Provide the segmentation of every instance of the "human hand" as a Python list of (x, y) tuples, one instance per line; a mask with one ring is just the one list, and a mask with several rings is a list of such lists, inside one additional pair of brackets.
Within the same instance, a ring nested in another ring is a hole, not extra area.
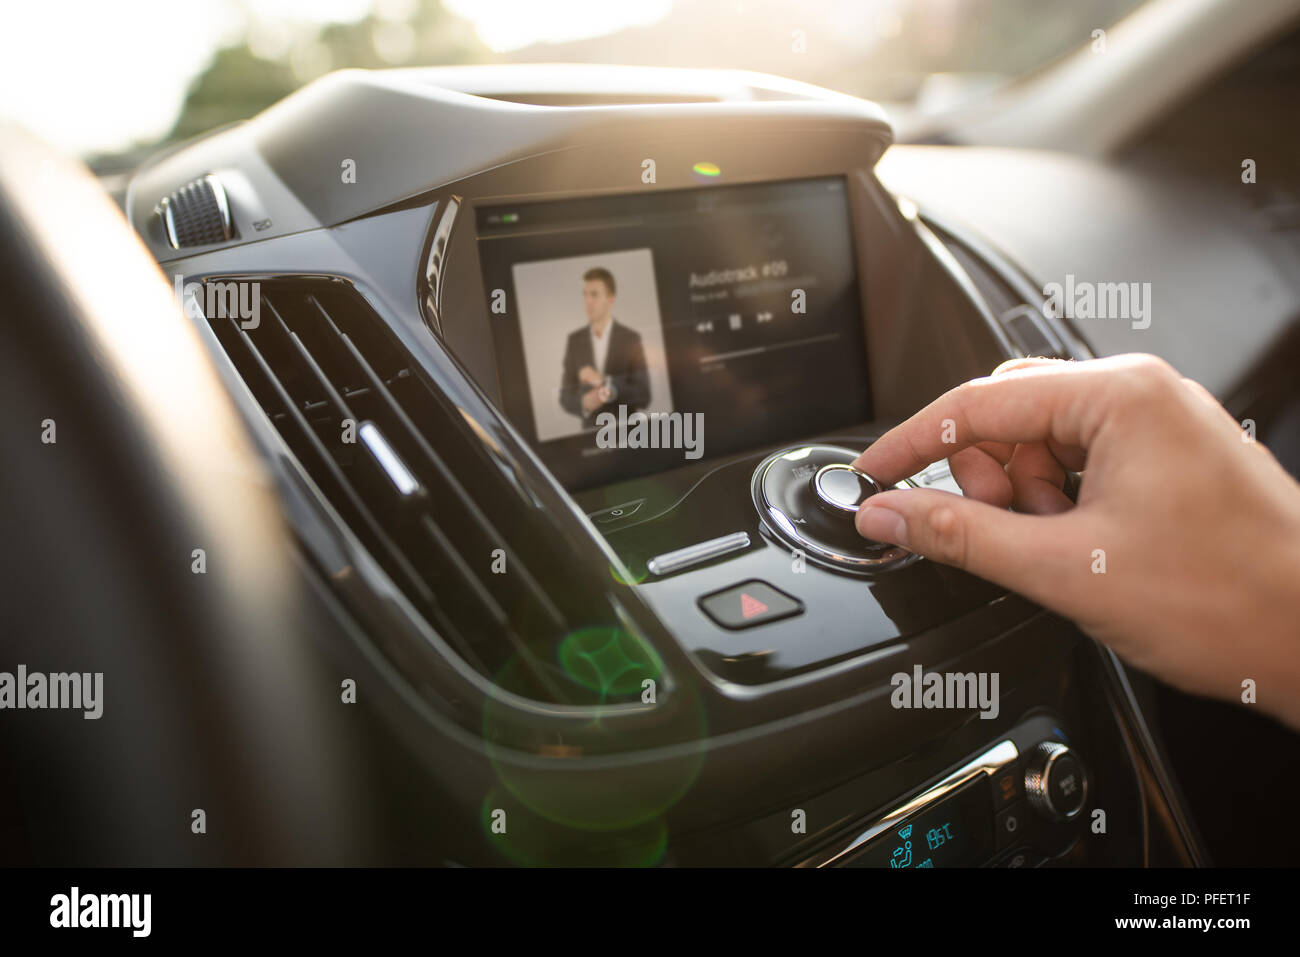
[(579, 370), (578, 375), (579, 381), (584, 385), (591, 387), (599, 387), (605, 379), (592, 365), (585, 365)]
[[(966, 497), (925, 489), (885, 491), (868, 499), (856, 517), (857, 530), (867, 538), (896, 543), (1004, 586), (1070, 618), (1129, 662), (1184, 690), (1239, 701), (1245, 679), (1255, 680), (1260, 707), (1300, 729), (1300, 487), (1261, 444), (1252, 441), (1205, 389), (1152, 356), (1130, 355), (1082, 362), (1040, 359), (1011, 360), (993, 373), (950, 391), (872, 444), (853, 464), (888, 486), (945, 457)], [(1066, 469), (1084, 472), (1076, 506), (1062, 492)]]

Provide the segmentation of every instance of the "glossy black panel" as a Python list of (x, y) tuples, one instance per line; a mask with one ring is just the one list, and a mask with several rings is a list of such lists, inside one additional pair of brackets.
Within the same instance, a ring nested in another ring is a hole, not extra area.
[[(864, 579), (823, 568), (795, 556), (787, 545), (774, 539), (761, 520), (749, 493), (753, 470), (766, 456), (762, 453), (736, 459), (703, 475), (674, 504), (605, 534), (640, 584), (637, 589), (682, 644), (714, 675), (745, 686), (773, 682), (827, 666), (906, 636), (916, 635), (982, 607), (1006, 593), (1000, 588), (947, 566), (923, 561)], [(803, 602), (804, 614), (737, 632), (720, 627), (695, 605), (699, 596), (750, 579), (764, 580)], [(750, 534), (750, 548), (663, 578), (649, 573), (646, 563), (656, 555), (741, 530)], [(636, 497), (639, 483), (624, 483), (606, 495)], [(864, 446), (866, 440), (848, 440)]]

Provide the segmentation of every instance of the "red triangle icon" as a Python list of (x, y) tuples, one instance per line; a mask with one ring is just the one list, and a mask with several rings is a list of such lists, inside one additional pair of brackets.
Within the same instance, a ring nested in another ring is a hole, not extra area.
[(768, 611), (768, 606), (747, 593), (741, 592), (741, 613), (743, 618), (747, 620)]

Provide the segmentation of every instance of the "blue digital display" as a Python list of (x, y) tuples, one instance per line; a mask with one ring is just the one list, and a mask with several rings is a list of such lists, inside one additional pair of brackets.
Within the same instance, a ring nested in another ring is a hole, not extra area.
[(853, 867), (923, 868), (979, 865), (990, 857), (994, 849), (991, 797), (987, 780), (981, 776), (951, 795), (896, 824), (868, 844), (845, 863)]

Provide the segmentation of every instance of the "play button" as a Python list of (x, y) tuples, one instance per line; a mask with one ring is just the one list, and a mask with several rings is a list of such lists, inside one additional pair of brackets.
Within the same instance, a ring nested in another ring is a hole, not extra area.
[(799, 614), (803, 611), (803, 604), (797, 599), (760, 580), (752, 580), (699, 598), (699, 606), (711, 619), (724, 628), (737, 629), (753, 626)]

